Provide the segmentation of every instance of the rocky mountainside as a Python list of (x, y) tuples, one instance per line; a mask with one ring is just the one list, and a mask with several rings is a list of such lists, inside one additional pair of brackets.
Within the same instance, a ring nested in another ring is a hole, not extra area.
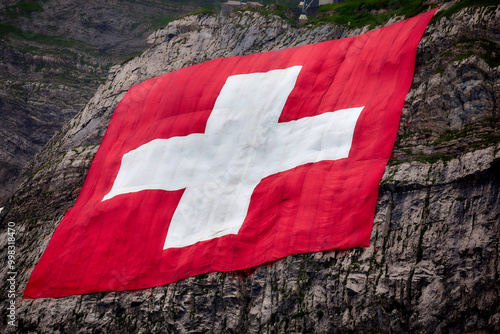
[[(108, 77), (81, 111), (69, 121), (27, 165), (18, 188), (1, 213), (2, 229), (0, 248), (7, 251), (7, 222), (15, 222), (17, 283), (16, 328), (8, 325), (8, 310), (4, 307), (1, 312), (2, 331), (30, 333), (49, 332), (100, 332), (123, 333), (133, 332), (254, 333), (367, 333), (500, 333), (500, 139), (498, 102), (500, 97), (500, 6), (494, 1), (465, 1), (454, 2), (428, 1), (426, 5), (442, 5), (420, 42), (413, 85), (407, 98), (393, 155), (382, 179), (370, 247), (290, 256), (278, 261), (240, 272), (199, 275), (168, 285), (145, 290), (116, 293), (99, 293), (55, 299), (19, 300), (32, 269), (40, 257), (58, 223), (75, 201), (116, 105), (131, 86), (154, 76), (192, 64), (219, 57), (253, 53), (357, 35), (368, 30), (368, 26), (357, 28), (328, 24), (294, 27), (276, 15), (246, 11), (224, 16), (206, 15), (185, 17), (152, 34), (147, 40), (151, 47), (135, 59), (111, 68)], [(2, 267), (1, 295), (8, 296), (7, 269)]]
[[(63, 123), (82, 109), (106, 77), (110, 67), (140, 53), (147, 47), (146, 38), (156, 29), (165, 25), (174, 18), (202, 7), (196, 0), (179, 3), (167, 0), (118, 1), (76, 0), (69, 1), (53, 0), (13, 0), (0, 3), (0, 179), (0, 208), (13, 192), (22, 168), (47, 142), (61, 127)], [(207, 1), (207, 4), (221, 2), (217, 1)]]

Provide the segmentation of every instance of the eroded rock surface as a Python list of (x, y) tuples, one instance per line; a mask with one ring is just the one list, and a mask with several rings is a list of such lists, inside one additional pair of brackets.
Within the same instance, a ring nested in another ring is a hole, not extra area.
[[(465, 8), (430, 24), (418, 48), (416, 74), (404, 108), (394, 154), (382, 178), (370, 248), (296, 255), (243, 272), (200, 275), (168, 285), (145, 290), (115, 293), (99, 293), (55, 299), (22, 300), (17, 308), (18, 330), (24, 332), (131, 332), (288, 333), (399, 332), (436, 333), (460, 332), (491, 333), (500, 332), (499, 260), (500, 222), (500, 160), (498, 98), (500, 93), (498, 61), (484, 50), (493, 45), (497, 53), (500, 39), (500, 6)], [(107, 80), (81, 112), (64, 126), (29, 164), (15, 195), (1, 213), (3, 222), (14, 221), (17, 227), (19, 290), (23, 290), (32, 269), (41, 255), (59, 221), (75, 201), (115, 106), (132, 85), (165, 72), (213, 58), (258, 52), (355, 35), (363, 31), (325, 25), (314, 28), (293, 28), (274, 15), (263, 16), (251, 11), (224, 16), (185, 17), (148, 37), (151, 48), (138, 57), (112, 69)], [(6, 249), (6, 233), (2, 229), (0, 248)], [(2, 327), (8, 330), (5, 307), (2, 311)], [(2, 279), (2, 296), (8, 287)]]
[(0, 5), (0, 208), (4, 205), (8, 197), (13, 194), (23, 167), (48, 141), (61, 127), (64, 123), (82, 109), (106, 77), (110, 66), (144, 50), (147, 46), (146, 38), (149, 34), (168, 20), (198, 8), (195, 2), (187, 1), (179, 3), (146, 0), (140, 1), (90, 0), (16, 0), (4, 1)]

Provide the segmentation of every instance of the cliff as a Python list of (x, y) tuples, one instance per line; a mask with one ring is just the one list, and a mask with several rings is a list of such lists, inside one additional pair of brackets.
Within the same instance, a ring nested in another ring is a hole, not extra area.
[(149, 34), (178, 16), (200, 8), (195, 0), (182, 2), (145, 0), (141, 1), (47, 0), (13, 0), (0, 3), (0, 203), (0, 207), (4, 206), (6, 199), (13, 194), (23, 167), (47, 142), (61, 128), (62, 124), (82, 109), (106, 77), (110, 67), (140, 53), (147, 47), (146, 39)]
[[(500, 225), (500, 157), (498, 105), (500, 94), (499, 44), (500, 40), (500, 6), (464, 1), (447, 3), (428, 27), (418, 49), (415, 78), (404, 108), (394, 152), (382, 179), (370, 247), (349, 250), (297, 255), (241, 272), (200, 275), (165, 286), (121, 293), (98, 293), (54, 299), (21, 300), (16, 306), (17, 331), (27, 333), (50, 332), (135, 332), (258, 333), (293, 332), (342, 333), (346, 332), (479, 333), (500, 333)], [(245, 11), (225, 16), (189, 16), (173, 22), (148, 37), (149, 49), (134, 59), (111, 68), (108, 77), (81, 111), (61, 129), (25, 168), (18, 188), (1, 213), (2, 226), (1, 249), (7, 249), (7, 222), (15, 222), (16, 230), (18, 301), (33, 268), (66, 210), (73, 205), (116, 105), (132, 85), (168, 71), (218, 57), (253, 53), (351, 36), (367, 31), (368, 27), (354, 28), (329, 24), (294, 27), (276, 15)], [(2, 268), (2, 296), (8, 295), (7, 268)], [(14, 331), (7, 323), (7, 309), (2, 308), (2, 331)]]

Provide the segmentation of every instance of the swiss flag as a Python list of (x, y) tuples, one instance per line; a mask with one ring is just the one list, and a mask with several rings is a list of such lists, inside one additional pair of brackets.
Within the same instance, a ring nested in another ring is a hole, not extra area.
[(131, 88), (116, 109), (77, 201), (58, 226), (45, 252), (33, 272), (24, 293), (25, 298), (57, 297), (101, 291), (131, 290), (157, 286), (202, 273), (245, 269), (292, 254), (367, 246), (371, 233), (379, 183), (393, 146), (404, 101), (412, 80), (417, 45), (434, 11), (356, 37), (252, 55), (217, 59), (150, 79)]

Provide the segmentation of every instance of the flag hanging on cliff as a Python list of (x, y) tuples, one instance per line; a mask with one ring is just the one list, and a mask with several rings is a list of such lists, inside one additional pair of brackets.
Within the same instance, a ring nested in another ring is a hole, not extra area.
[(194, 275), (210, 272), (240, 270), (284, 257), (291, 254), (367, 246), (371, 233), (379, 183), (393, 146), (403, 104), (413, 77), (416, 48), (433, 12), (427, 13), (356, 37), (252, 55), (217, 59), (150, 79), (131, 88), (116, 109), (78, 199), (57, 228), (45, 252), (33, 272), (24, 294), (25, 298), (54, 297), (94, 292), (139, 289), (165, 284)]

